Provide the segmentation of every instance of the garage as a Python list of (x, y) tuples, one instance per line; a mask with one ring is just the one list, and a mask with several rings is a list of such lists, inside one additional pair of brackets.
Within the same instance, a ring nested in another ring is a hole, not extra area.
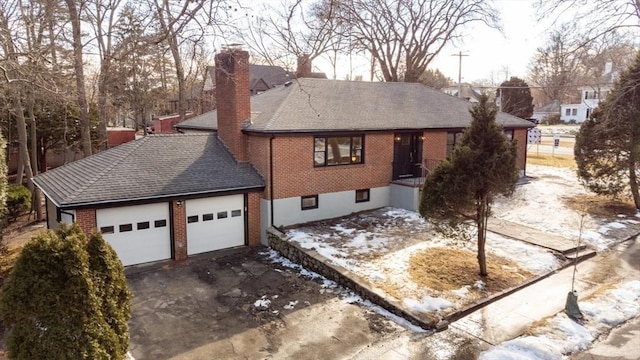
[(191, 255), (211, 251), (245, 245), (245, 225), (244, 194), (186, 200), (187, 228), (187, 254)]
[(114, 249), (125, 266), (167, 259), (171, 259), (171, 245), (170, 226), (169, 203), (159, 203), (102, 209), (96, 209), (96, 221), (98, 229), (102, 232), (104, 238)]

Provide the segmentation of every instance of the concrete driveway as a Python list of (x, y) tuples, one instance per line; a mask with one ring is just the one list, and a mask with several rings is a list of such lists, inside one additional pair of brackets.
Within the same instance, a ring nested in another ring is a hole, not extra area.
[(300, 275), (297, 271), (273, 264), (261, 253), (267, 250), (261, 247), (218, 252), (192, 258), (182, 263), (171, 262), (128, 268), (127, 277), (133, 295), (133, 315), (130, 322), (131, 352), (136, 359), (285, 359), (324, 359), (351, 358), (373, 343), (407, 331), (393, 322), (363, 307), (345, 302), (337, 293), (342, 290), (323, 286), (320, 280), (311, 280)]

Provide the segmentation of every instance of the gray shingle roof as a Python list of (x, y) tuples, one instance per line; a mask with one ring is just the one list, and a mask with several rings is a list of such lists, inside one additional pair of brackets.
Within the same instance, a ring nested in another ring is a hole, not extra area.
[[(251, 98), (252, 123), (246, 130), (250, 132), (292, 132), (372, 130), (426, 129), (461, 128), (468, 127), (471, 121), (469, 110), (472, 105), (468, 101), (451, 96), (421, 84), (380, 82), (342, 81), (306, 78), (293, 81), (289, 86), (278, 87)], [(533, 126), (529, 121), (504, 113), (498, 113), (497, 122), (505, 127), (520, 128), (528, 128)]]
[(250, 64), (250, 77), (251, 89), (253, 89), (253, 86), (256, 81), (261, 79), (270, 87), (283, 84), (295, 78), (295, 75), (279, 66), (261, 65), (256, 65)]
[(175, 128), (182, 129), (200, 130), (207, 131), (213, 131), (217, 130), (217, 112), (215, 109), (179, 123), (174, 126)]
[(51, 199), (60, 207), (71, 207), (176, 196), (222, 192), (232, 190), (264, 188), (264, 181), (253, 167), (247, 163), (238, 163), (214, 134), (164, 134), (146, 136), (138, 140), (124, 144), (46, 172), (34, 177), (34, 182)]

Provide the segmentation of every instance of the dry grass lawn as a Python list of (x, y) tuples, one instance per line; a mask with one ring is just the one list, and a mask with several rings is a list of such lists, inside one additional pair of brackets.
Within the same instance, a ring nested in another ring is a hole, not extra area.
[(577, 169), (577, 166), (574, 157), (570, 155), (559, 155), (541, 154), (537, 155), (531, 152), (527, 154), (527, 164), (542, 165), (556, 167), (561, 167), (573, 169)]
[(637, 212), (633, 203), (631, 200), (616, 200), (598, 195), (578, 195), (574, 197), (564, 199), (565, 204), (570, 208), (576, 211), (587, 213), (594, 216), (598, 216), (608, 218), (614, 218), (619, 214), (623, 214), (627, 216), (634, 216)]
[(486, 283), (485, 291), (492, 293), (498, 292), (515, 286), (533, 277), (531, 273), (518, 267), (516, 263), (507, 259), (491, 255), (487, 255), (487, 263), (488, 277), (484, 278), (480, 276), (476, 254), (467, 250), (444, 248), (430, 248), (413, 255), (410, 260), (409, 272), (412, 279), (418, 286), (440, 291), (455, 290), (467, 285), (472, 285), (480, 279)]

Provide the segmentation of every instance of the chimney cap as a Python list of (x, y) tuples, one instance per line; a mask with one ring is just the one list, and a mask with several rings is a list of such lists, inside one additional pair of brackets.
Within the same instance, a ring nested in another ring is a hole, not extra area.
[(224, 52), (226, 52), (238, 50), (242, 50), (243, 44), (241, 43), (231, 43), (229, 44), (223, 45), (222, 50)]

